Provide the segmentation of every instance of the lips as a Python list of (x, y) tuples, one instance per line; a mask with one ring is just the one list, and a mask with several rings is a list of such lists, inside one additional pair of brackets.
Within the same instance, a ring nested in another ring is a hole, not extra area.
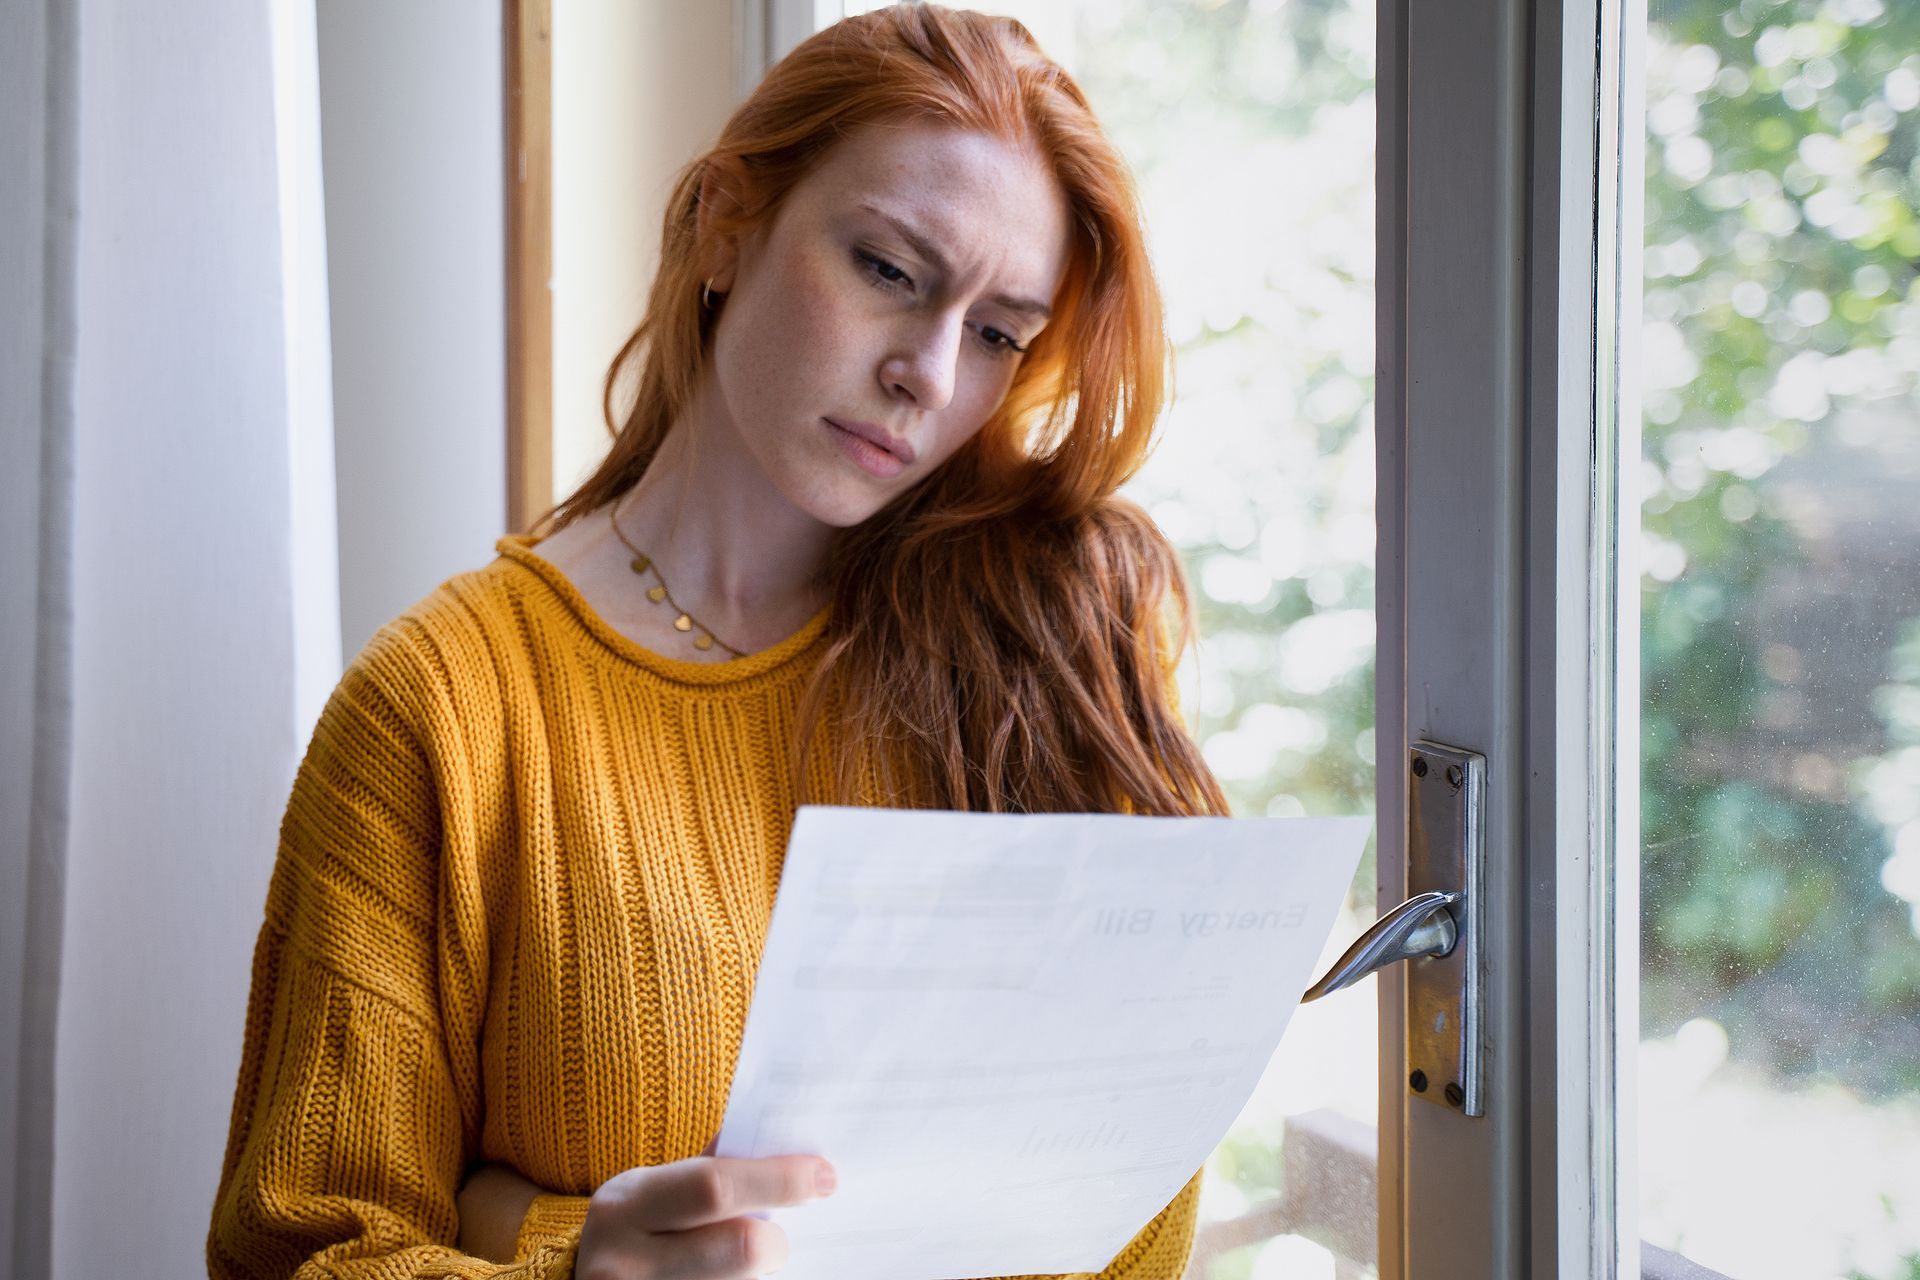
[(869, 443), (898, 459), (904, 465), (909, 465), (914, 461), (915, 451), (907, 441), (891, 434), (877, 425), (858, 421), (827, 418), (827, 422), (845, 432)]

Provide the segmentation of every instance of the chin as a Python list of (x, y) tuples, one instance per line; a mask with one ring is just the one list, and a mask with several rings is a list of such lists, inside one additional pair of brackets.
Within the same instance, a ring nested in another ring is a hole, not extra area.
[(844, 501), (810, 512), (823, 523), (839, 529), (850, 529), (865, 523), (885, 507), (886, 501), (875, 501), (870, 498), (864, 501)]
[(849, 529), (865, 523), (892, 501), (896, 494), (880, 493), (861, 485), (829, 482), (812, 488), (809, 492), (787, 495), (804, 514), (827, 526), (840, 529)]

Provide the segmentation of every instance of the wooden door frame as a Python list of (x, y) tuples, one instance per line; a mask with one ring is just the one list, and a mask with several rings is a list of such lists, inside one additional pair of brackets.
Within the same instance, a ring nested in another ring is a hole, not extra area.
[(510, 533), (526, 533), (553, 505), (552, 98), (551, 0), (504, 0), (504, 60), (506, 269), (505, 273), (507, 521)]

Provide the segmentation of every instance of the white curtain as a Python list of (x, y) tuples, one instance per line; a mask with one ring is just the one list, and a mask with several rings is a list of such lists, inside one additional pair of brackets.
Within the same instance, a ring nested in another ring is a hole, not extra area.
[(315, 24), (312, 0), (155, 6), (140, 0), (27, 0), (4, 11), (4, 125), (6, 184), (5, 395), (9, 466), (3, 468), (7, 604), (0, 640), (5, 761), (0, 968), (0, 1254), (16, 1276), (197, 1275), (228, 1121), (253, 941), (291, 773), (341, 662)]

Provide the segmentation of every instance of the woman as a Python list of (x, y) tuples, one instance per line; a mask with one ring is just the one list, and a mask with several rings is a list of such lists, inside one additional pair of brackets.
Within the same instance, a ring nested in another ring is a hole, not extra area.
[[(214, 1276), (749, 1276), (782, 1265), (785, 1237), (757, 1212), (821, 1195), (832, 1166), (818, 1157), (712, 1158), (794, 809), (801, 800), (1004, 811), (1224, 812), (1221, 794), (1178, 721), (1169, 674), (1189, 608), (1173, 551), (1141, 512), (1113, 495), (1142, 459), (1162, 400), (1166, 347), (1131, 183), (1076, 87), (1015, 22), (909, 4), (845, 21), (806, 42), (776, 68), (674, 189), (646, 320), (614, 363), (606, 399), (635, 364), (638, 394), (604, 465), (532, 535), (502, 538), (493, 565), (455, 578), (382, 630), (350, 666), (324, 712), (293, 788), (258, 946), (233, 1122), (207, 1251)], [(1193, 1234), (1199, 1173), (1102, 1274), (1146, 1278), (1179, 1274)]]

